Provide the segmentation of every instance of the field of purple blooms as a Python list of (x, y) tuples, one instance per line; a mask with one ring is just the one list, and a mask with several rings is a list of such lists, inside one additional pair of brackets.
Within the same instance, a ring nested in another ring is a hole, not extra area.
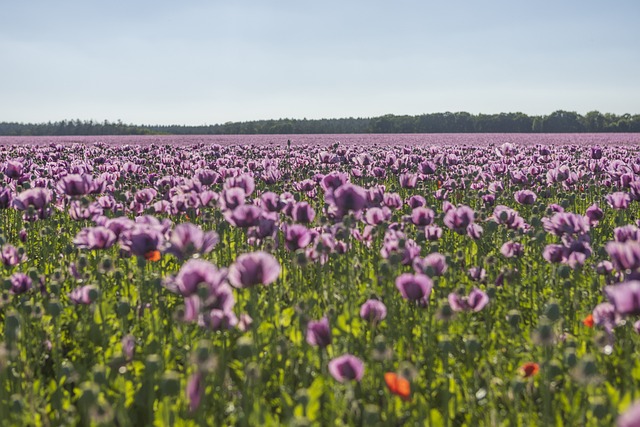
[(0, 425), (435, 425), (502, 425), (631, 426), (640, 421), (640, 135), (339, 135), (223, 137), (112, 137), (0, 138), (0, 255), (3, 271), (0, 312)]

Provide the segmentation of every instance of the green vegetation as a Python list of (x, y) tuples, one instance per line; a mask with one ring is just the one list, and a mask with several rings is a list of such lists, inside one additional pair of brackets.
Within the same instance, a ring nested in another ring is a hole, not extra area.
[(475, 115), (465, 112), (451, 112), (416, 115), (387, 115), (370, 118), (306, 119), (280, 119), (239, 122), (228, 122), (223, 124), (195, 126), (177, 125), (140, 125), (75, 120), (34, 124), (0, 122), (0, 135), (8, 136), (69, 135), (124, 135), (169, 134), (181, 135), (192, 134), (334, 134), (365, 133), (561, 133), (640, 132), (640, 115), (603, 113), (592, 111), (583, 116), (575, 112), (559, 110), (545, 116), (529, 116), (523, 113), (479, 114)]

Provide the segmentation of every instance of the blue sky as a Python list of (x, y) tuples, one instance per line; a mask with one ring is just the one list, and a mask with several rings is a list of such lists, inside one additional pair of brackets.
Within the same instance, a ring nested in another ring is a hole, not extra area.
[(0, 15), (0, 121), (42, 122), (76, 118), (144, 124), (208, 124), (274, 118), (370, 117), (385, 114), (417, 114), (450, 111), (477, 113), (520, 112), (545, 115), (559, 109), (584, 113), (592, 111), (640, 114), (640, 2), (636, 0), (472, 1), (347, 1), (248, 1), (100, 1), (96, 0), (66, 1), (7, 0)]

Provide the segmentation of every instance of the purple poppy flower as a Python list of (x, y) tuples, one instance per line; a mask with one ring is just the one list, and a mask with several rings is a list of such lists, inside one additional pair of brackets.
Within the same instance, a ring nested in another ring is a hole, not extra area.
[(309, 345), (316, 346), (322, 348), (327, 347), (332, 341), (331, 330), (328, 319), (326, 316), (318, 321), (310, 321), (307, 326), (306, 335), (306, 340)]
[(184, 312), (179, 320), (186, 322), (197, 322), (200, 316), (203, 304), (200, 298), (196, 293), (192, 295), (184, 297)]
[(514, 193), (514, 200), (520, 204), (527, 205), (533, 205), (537, 199), (537, 195), (533, 192), (529, 190), (521, 190)]
[(360, 317), (365, 320), (369, 322), (379, 322), (386, 318), (387, 313), (387, 309), (384, 303), (382, 301), (371, 299), (363, 303), (360, 309)]
[(499, 205), (494, 208), (492, 219), (499, 224), (506, 225), (510, 229), (514, 230), (521, 229), (525, 228), (526, 225), (523, 218), (515, 210), (503, 205)]
[(37, 187), (35, 188), (27, 189), (13, 199), (13, 205), (17, 210), (26, 211), (32, 206), (36, 212), (36, 217), (25, 217), (26, 220), (32, 221), (36, 219), (43, 219), (48, 217), (50, 213), (50, 209), (47, 209), (47, 205), (52, 202), (52, 195), (50, 191), (43, 188)]
[(219, 202), (222, 210), (232, 210), (241, 205), (245, 204), (246, 195), (245, 191), (241, 188), (237, 187), (232, 188), (224, 189), (220, 194)]
[(443, 231), (442, 230), (439, 226), (435, 225), (426, 226), (424, 230), (426, 239), (430, 241), (435, 241), (439, 240), (442, 236)]
[(320, 182), (320, 186), (322, 187), (325, 192), (335, 190), (344, 185), (348, 182), (348, 175), (342, 172), (334, 171), (324, 176)]
[(447, 265), (445, 256), (437, 252), (435, 252), (428, 255), (424, 259), (419, 258), (415, 258), (413, 262), (413, 267), (416, 272), (420, 273), (424, 273), (432, 277), (437, 276), (442, 276), (446, 272), (448, 267)]
[(426, 206), (426, 200), (423, 196), (417, 195), (413, 195), (406, 201), (407, 205), (412, 209), (416, 209), (414, 208)]
[(620, 314), (616, 313), (615, 305), (607, 302), (598, 304), (593, 310), (592, 313), (594, 324), (599, 326), (603, 326), (610, 333), (616, 326), (620, 324), (622, 320)]
[(298, 249), (304, 248), (310, 243), (313, 237), (309, 229), (302, 225), (298, 224), (294, 224), (292, 225), (287, 225), (284, 231), (285, 245), (289, 251), (294, 251)]
[(211, 252), (219, 241), (219, 235), (214, 231), (205, 232), (199, 227), (191, 223), (184, 223), (176, 226), (171, 235), (167, 252), (172, 254), (180, 259), (184, 259), (196, 254), (205, 254)]
[(591, 158), (595, 160), (598, 160), (602, 158), (603, 152), (602, 148), (597, 146), (593, 146), (595, 147), (591, 147)]
[(17, 160), (8, 160), (5, 165), (4, 173), (7, 177), (12, 179), (16, 179), (20, 178), (23, 174), (24, 166), (22, 162)]
[(119, 238), (121, 235), (126, 234), (125, 232), (131, 229), (135, 226), (135, 222), (124, 216), (113, 218), (114, 219), (108, 219), (104, 224), (105, 227), (109, 229)]
[(237, 227), (246, 228), (257, 225), (263, 211), (260, 207), (250, 204), (244, 204), (236, 207), (231, 211), (225, 212), (225, 217), (229, 223)]
[(460, 234), (464, 234), (467, 230), (467, 228), (474, 220), (475, 216), (474, 211), (470, 207), (465, 205), (460, 205), (462, 206), (450, 208), (446, 213), (443, 221), (446, 226), (450, 229)]
[(636, 270), (640, 268), (640, 242), (631, 240), (624, 242), (608, 242), (605, 246), (605, 248), (610, 257), (613, 264), (618, 271), (622, 272), (626, 270)]
[(524, 249), (523, 245), (517, 242), (509, 241), (504, 243), (501, 247), (500, 251), (503, 256), (507, 258), (515, 257), (519, 257), (524, 253)]
[(313, 222), (315, 216), (315, 212), (311, 206), (306, 202), (299, 202), (294, 204), (291, 210), (291, 216), (295, 222), (306, 224)]
[(564, 246), (556, 244), (550, 244), (545, 246), (545, 248), (543, 251), (543, 257), (547, 262), (552, 263), (558, 263), (563, 262), (566, 258), (566, 254), (565, 256), (566, 249)]
[(201, 403), (202, 397), (204, 396), (205, 388), (204, 380), (202, 375), (199, 371), (190, 376), (186, 386), (186, 397), (188, 404), (189, 408), (189, 412), (193, 413), (197, 410)]
[(578, 214), (567, 212), (557, 212), (550, 218), (543, 218), (542, 221), (544, 229), (548, 232), (561, 237), (565, 235), (580, 235), (588, 233), (590, 229), (589, 223), (587, 218)]
[(207, 186), (212, 185), (221, 181), (221, 178), (219, 174), (210, 169), (198, 169), (195, 175), (195, 179), (199, 181), (201, 185)]
[(251, 195), (255, 188), (255, 184), (254, 180), (252, 176), (248, 174), (244, 174), (234, 177), (227, 178), (224, 184), (224, 189), (237, 188), (241, 188), (247, 196)]
[(97, 297), (98, 291), (97, 287), (90, 285), (86, 285), (78, 287), (71, 291), (68, 295), (70, 299), (74, 304), (83, 305), (88, 305), (92, 303), (95, 299)]
[(0, 187), (0, 209), (5, 209), (9, 208), (12, 204), (13, 198), (13, 194), (10, 188), (6, 187)]
[(634, 402), (628, 407), (624, 413), (617, 418), (616, 423), (616, 427), (640, 427), (640, 400)]
[(597, 204), (593, 204), (586, 209), (585, 215), (588, 219), (589, 223), (591, 227), (596, 226), (604, 217), (603, 211), (601, 210)]
[(134, 200), (144, 206), (149, 205), (158, 194), (157, 190), (150, 188), (146, 188), (137, 191), (134, 196)]
[(468, 269), (468, 273), (470, 278), (475, 281), (483, 281), (486, 277), (486, 272), (484, 268), (478, 267), (472, 267)]
[(399, 194), (397, 193), (385, 193), (383, 196), (383, 201), (384, 205), (391, 209), (399, 209), (401, 208), (403, 203), (401, 198)]
[(495, 202), (495, 195), (493, 194), (486, 194), (482, 196), (482, 199), (485, 204), (489, 206), (493, 205)]
[(334, 379), (340, 382), (345, 382), (351, 380), (355, 380), (359, 382), (362, 378), (364, 373), (364, 365), (362, 361), (356, 357), (350, 354), (345, 354), (331, 360), (328, 365), (329, 371)]
[(238, 324), (238, 320), (235, 314), (231, 311), (226, 311), (218, 309), (211, 309), (200, 316), (198, 323), (200, 326), (213, 331), (219, 331), (232, 329), (234, 327)]
[(416, 274), (404, 273), (396, 278), (395, 283), (396, 287), (400, 292), (403, 298), (411, 301), (415, 301), (421, 305), (426, 306), (433, 287), (433, 282), (427, 275), (421, 274)]
[(124, 232), (121, 236), (121, 240), (120, 244), (123, 250), (139, 257), (148, 257), (153, 253), (160, 250), (164, 240), (163, 234), (157, 228), (144, 225), (136, 224), (134, 227)]
[(279, 212), (284, 206), (284, 204), (276, 193), (272, 192), (266, 192), (261, 195), (260, 202), (261, 200), (261, 206), (266, 210), (270, 212)]
[(97, 226), (99, 227), (84, 228), (77, 234), (73, 241), (76, 246), (82, 249), (88, 249), (92, 250), (97, 249), (105, 249), (111, 247), (117, 239), (116, 234), (108, 228), (101, 226)]
[(411, 220), (413, 224), (420, 227), (429, 225), (433, 222), (435, 215), (434, 211), (432, 209), (424, 207), (418, 207), (412, 210), (411, 216)]
[(402, 188), (415, 188), (417, 183), (418, 177), (416, 174), (404, 173), (406, 174), (401, 174), (399, 177), (399, 183)]
[(478, 288), (474, 287), (467, 297), (454, 292), (449, 294), (448, 299), (449, 304), (454, 311), (470, 311), (479, 312), (488, 304), (489, 300), (488, 295)]
[(607, 286), (604, 288), (604, 292), (609, 301), (613, 304), (617, 313), (623, 315), (629, 315), (640, 314), (640, 281), (636, 280), (629, 281), (614, 285)]
[(17, 248), (10, 244), (4, 244), (2, 248), (0, 255), (1, 260), (3, 265), (7, 267), (13, 267), (17, 265), (22, 262), (26, 261), (27, 258), (25, 254), (20, 252)]
[(367, 206), (367, 191), (361, 187), (350, 183), (346, 183), (337, 188), (328, 199), (328, 201), (333, 202), (335, 216), (340, 219), (349, 212), (359, 213), (361, 211)]
[(214, 205), (214, 202), (217, 202), (219, 199), (219, 194), (213, 191), (209, 190), (204, 190), (200, 192), (197, 195), (200, 201), (200, 206), (205, 207), (210, 207)]
[(93, 179), (91, 175), (86, 175), (70, 174), (65, 176), (57, 183), (57, 187), (60, 192), (68, 196), (79, 196), (86, 195), (92, 192), (95, 188), (93, 183)]
[(370, 225), (377, 225), (385, 221), (388, 221), (391, 217), (391, 210), (385, 206), (381, 208), (377, 207), (372, 207), (367, 209), (365, 213), (365, 222)]
[(467, 226), (467, 236), (475, 240), (477, 240), (481, 238), (483, 233), (483, 227), (476, 223), (472, 223)]
[(135, 339), (133, 335), (128, 334), (122, 338), (121, 342), (122, 348), (122, 352), (125, 358), (125, 360), (129, 362), (132, 361), (135, 353), (135, 348), (136, 344)]
[(10, 288), (10, 293), (15, 295), (22, 294), (26, 292), (31, 289), (32, 285), (32, 281), (30, 277), (25, 274), (21, 272), (15, 272), (10, 278), (11, 287)]
[(435, 174), (437, 167), (435, 163), (427, 160), (428, 161), (421, 162), (418, 166), (418, 171), (423, 174), (426, 175), (431, 175)]
[(200, 285), (204, 283), (210, 290), (222, 286), (227, 276), (227, 269), (219, 269), (214, 265), (207, 261), (199, 259), (190, 259), (182, 266), (175, 278), (169, 278), (167, 284), (169, 288), (172, 288), (183, 296), (186, 297), (196, 294)]
[(617, 242), (640, 241), (640, 229), (636, 226), (632, 224), (627, 224), (627, 225), (615, 228), (613, 232), (614, 234), (614, 240)]
[(383, 185), (377, 185), (372, 187), (367, 190), (367, 204), (371, 207), (378, 207), (382, 204), (384, 200), (385, 186)]
[(279, 277), (281, 269), (280, 265), (275, 257), (267, 252), (259, 251), (251, 253), (246, 253), (239, 256), (229, 269), (229, 279), (232, 285), (238, 288), (246, 288), (258, 285), (268, 285), (274, 282)]
[(631, 200), (629, 193), (621, 192), (616, 192), (611, 194), (610, 194), (605, 197), (608, 204), (614, 209), (619, 210), (623, 210), (628, 208)]
[(596, 272), (601, 275), (605, 275), (609, 274), (613, 271), (614, 267), (612, 262), (608, 261), (605, 260), (598, 263), (595, 268)]

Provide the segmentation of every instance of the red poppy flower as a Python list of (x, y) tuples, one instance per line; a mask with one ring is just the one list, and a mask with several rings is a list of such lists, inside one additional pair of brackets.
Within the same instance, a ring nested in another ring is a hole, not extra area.
[(410, 384), (408, 380), (392, 372), (384, 373), (384, 378), (387, 386), (392, 393), (397, 395), (406, 400), (410, 400)]
[(586, 326), (590, 328), (592, 328), (594, 325), (594, 321), (593, 316), (594, 315), (590, 314), (583, 319), (582, 323)]
[(536, 375), (539, 371), (539, 366), (537, 363), (533, 362), (527, 362), (520, 367), (520, 371), (522, 375), (526, 378)]
[(145, 259), (152, 262), (156, 262), (160, 260), (161, 256), (160, 251), (157, 250), (153, 250), (148, 252), (144, 255)]

